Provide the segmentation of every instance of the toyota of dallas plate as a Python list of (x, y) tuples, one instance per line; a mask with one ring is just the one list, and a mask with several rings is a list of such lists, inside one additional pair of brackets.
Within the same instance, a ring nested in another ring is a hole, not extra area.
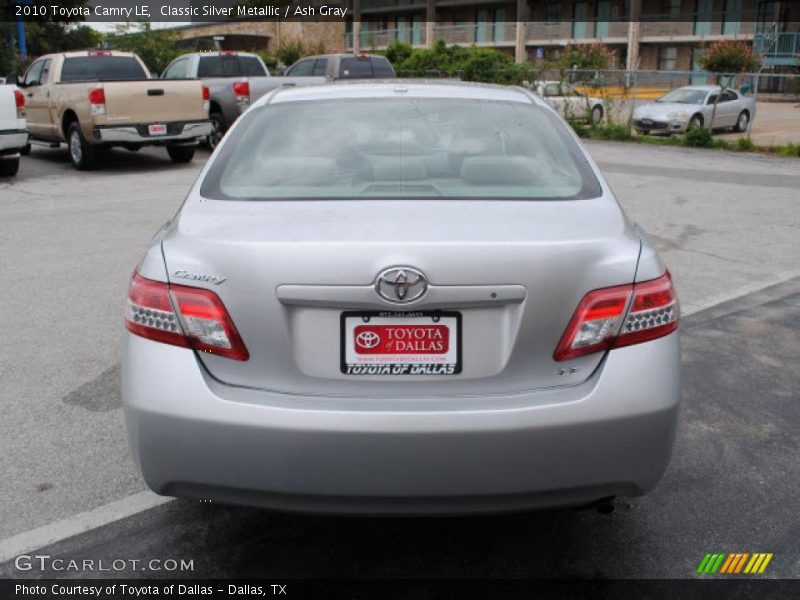
[(396, 312), (356, 311), (341, 313), (341, 372), (350, 375), (454, 375), (461, 372), (461, 314), (456, 312), (434, 311)]

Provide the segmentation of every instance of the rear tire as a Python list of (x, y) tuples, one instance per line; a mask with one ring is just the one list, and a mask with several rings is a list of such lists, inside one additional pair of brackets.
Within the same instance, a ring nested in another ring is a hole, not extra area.
[(192, 145), (167, 145), (167, 152), (173, 162), (179, 164), (189, 163), (195, 155), (196, 147)]
[(225, 120), (222, 114), (223, 113), (215, 112), (210, 114), (209, 118), (212, 124), (213, 129), (206, 139), (206, 144), (211, 151), (215, 149), (224, 135), (225, 129)]
[(11, 159), (0, 159), (0, 177), (9, 177), (13, 176), (17, 174), (19, 168), (20, 158), (16, 157)]
[(597, 105), (592, 109), (591, 116), (591, 124), (596, 125), (601, 124), (604, 114), (602, 106)]
[(98, 154), (95, 148), (86, 142), (84, 138), (79, 123), (76, 121), (69, 125), (67, 136), (67, 143), (71, 160), (77, 170), (90, 170), (94, 165)]
[(749, 125), (749, 113), (746, 111), (742, 111), (738, 116), (736, 124), (733, 129), (734, 132), (746, 132)]

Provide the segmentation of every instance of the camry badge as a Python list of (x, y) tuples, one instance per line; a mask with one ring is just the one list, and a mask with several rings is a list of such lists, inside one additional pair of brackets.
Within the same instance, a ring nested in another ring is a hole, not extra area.
[(428, 285), (425, 275), (420, 271), (411, 267), (394, 267), (382, 271), (376, 279), (375, 288), (378, 295), (389, 302), (398, 303), (412, 302), (419, 299), (426, 293)]
[(211, 275), (195, 273), (185, 270), (177, 270), (173, 272), (173, 277), (190, 280), (211, 283), (217, 286), (227, 280), (227, 278), (214, 275)]

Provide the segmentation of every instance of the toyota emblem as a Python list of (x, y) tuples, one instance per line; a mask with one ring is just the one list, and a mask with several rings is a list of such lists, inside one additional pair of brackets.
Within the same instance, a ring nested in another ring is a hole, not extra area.
[(428, 285), (425, 275), (417, 269), (410, 267), (393, 267), (385, 270), (378, 275), (375, 285), (376, 292), (384, 299), (393, 303), (406, 303), (418, 300), (426, 293)]
[(376, 347), (380, 343), (381, 339), (377, 333), (373, 331), (362, 331), (355, 337), (355, 341), (358, 346), (364, 349), (371, 349)]

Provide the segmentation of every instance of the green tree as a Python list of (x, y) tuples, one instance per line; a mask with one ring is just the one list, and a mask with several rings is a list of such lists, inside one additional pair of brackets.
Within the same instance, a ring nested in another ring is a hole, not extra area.
[(183, 52), (176, 44), (181, 38), (180, 33), (175, 29), (168, 28), (162, 29), (153, 29), (150, 22), (143, 22), (139, 23), (128, 23), (118, 27), (115, 33), (107, 35), (105, 41), (110, 48), (136, 53), (144, 62), (155, 76), (160, 74), (172, 60)]
[(306, 50), (302, 42), (298, 39), (292, 39), (282, 42), (275, 52), (276, 57), (287, 67), (293, 64), (302, 57), (307, 55)]
[(750, 44), (744, 41), (728, 40), (726, 41), (718, 41), (703, 49), (699, 61), (700, 66), (708, 71), (719, 75), (723, 74), (750, 73), (758, 71), (761, 65), (761, 58), (754, 55)]

